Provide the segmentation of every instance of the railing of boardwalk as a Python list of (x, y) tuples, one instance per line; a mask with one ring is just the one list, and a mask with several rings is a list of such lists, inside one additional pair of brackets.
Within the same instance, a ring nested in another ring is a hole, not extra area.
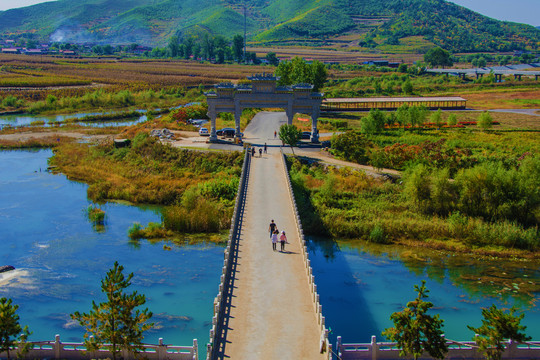
[[(18, 354), (17, 349), (13, 349), (9, 352), (12, 358), (33, 359), (70, 359), (79, 360), (102, 359), (112, 359), (112, 353), (107, 348), (109, 344), (104, 344), (101, 350), (87, 351), (84, 343), (68, 342), (61, 342), (60, 335), (56, 335), (54, 341), (39, 341), (27, 342), (31, 345), (31, 349), (25, 354)], [(198, 347), (196, 338), (193, 341), (193, 346), (177, 346), (165, 344), (161, 337), (158, 344), (143, 344), (142, 349), (136, 353), (126, 351), (122, 350), (121, 355), (123, 359), (128, 360), (132, 359), (165, 360), (198, 360)], [(0, 358), (7, 358), (7, 353), (0, 352)]]
[(306, 243), (304, 236), (300, 218), (297, 207), (286, 161), (286, 157), (281, 147), (282, 162), (286, 176), (290, 198), (293, 209), (293, 213), (295, 218), (296, 226), (301, 245), (301, 254), (303, 259), (312, 297), (314, 307), (320, 329), (320, 353), (327, 351), (328, 359), (332, 359), (332, 346), (329, 341), (328, 336), (329, 332), (325, 325), (325, 318), (322, 312), (322, 306), (320, 303), (320, 297), (317, 291), (317, 286), (314, 277), (308, 254)]
[[(336, 350), (338, 354), (338, 358), (342, 360), (387, 360), (400, 358), (399, 354), (400, 350), (395, 342), (377, 342), (375, 336), (372, 336), (371, 343), (342, 343), (342, 339), (339, 335), (337, 338)], [(502, 355), (502, 360), (519, 359), (540, 359), (540, 342), (533, 341), (522, 343), (508, 341), (504, 343), (505, 349)], [(478, 347), (474, 341), (465, 341), (461, 342), (450, 340), (446, 340), (449, 350), (445, 357), (446, 360), (459, 359), (465, 359), (476, 360), (485, 359), (484, 355), (478, 351)], [(424, 354), (419, 359), (432, 359), (429, 355)]]
[(240, 233), (240, 227), (243, 214), (243, 208), (245, 204), (246, 191), (251, 161), (251, 155), (247, 148), (244, 152), (244, 160), (234, 209), (231, 221), (231, 227), (226, 248), (224, 252), (224, 263), (221, 276), (218, 293), (214, 301), (214, 309), (210, 334), (210, 340), (207, 346), (207, 360), (213, 360), (217, 355), (220, 350), (226, 329), (226, 321), (232, 294), (232, 284), (234, 280), (234, 273), (236, 266), (236, 259), (238, 248), (238, 241)]

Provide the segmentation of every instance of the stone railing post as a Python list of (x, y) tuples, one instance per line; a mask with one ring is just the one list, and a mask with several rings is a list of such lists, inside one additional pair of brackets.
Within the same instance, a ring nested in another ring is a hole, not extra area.
[(378, 345), (376, 341), (376, 336), (372, 336), (371, 339), (371, 359), (373, 360), (377, 360), (378, 356)]
[(158, 342), (158, 346), (157, 350), (158, 360), (165, 360), (166, 356), (166, 345), (164, 345), (163, 340), (163, 338), (159, 338)]
[(198, 341), (197, 339), (193, 339), (193, 360), (198, 360)]
[(55, 355), (55, 359), (60, 359), (61, 347), (62, 345), (60, 341), (60, 335), (58, 334), (55, 335), (54, 351)]

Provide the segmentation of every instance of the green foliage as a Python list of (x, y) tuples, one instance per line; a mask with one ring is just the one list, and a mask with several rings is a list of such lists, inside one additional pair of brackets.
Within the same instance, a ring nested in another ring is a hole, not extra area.
[[(449, 170), (445, 169), (431, 171), (428, 166), (421, 166), (403, 179), (403, 184), (386, 182), (381, 179), (374, 179), (362, 173), (345, 169), (330, 169), (314, 164), (309, 166), (297, 160), (291, 160), (290, 171), (293, 187), (306, 233), (319, 234), (327, 234), (335, 238), (360, 239), (376, 241), (392, 242), (399, 239), (426, 241), (446, 241), (450, 239), (460, 242), (467, 246), (516, 248), (534, 251), (540, 248), (540, 237), (536, 226), (528, 227), (512, 220), (504, 220), (491, 221), (466, 214), (466, 209), (459, 203), (460, 195), (456, 182), (449, 179)], [(538, 188), (537, 182), (532, 181), (525, 185), (533, 196)], [(527, 166), (527, 172), (534, 175), (532, 164)], [(501, 207), (508, 200), (501, 199)], [(539, 210), (529, 210), (537, 214)]]
[(353, 131), (348, 131), (339, 135), (333, 135), (331, 142), (331, 150), (333, 154), (348, 161), (352, 161), (361, 164), (368, 162), (367, 150), (371, 145), (367, 138), (359, 132)]
[(24, 355), (30, 348), (26, 341), (30, 333), (27, 326), (21, 327), (19, 322), (20, 318), (16, 313), (18, 305), (12, 305), (12, 300), (2, 297), (0, 300), (0, 353), (6, 352), (7, 354), (8, 360), (10, 359), (10, 351), (12, 347), (17, 347), (17, 357)]
[(314, 91), (318, 91), (326, 81), (328, 73), (325, 65), (318, 61), (313, 61), (310, 65), (303, 59), (299, 57), (295, 57), (290, 61), (281, 61), (276, 69), (275, 75), (281, 78), (278, 83), (280, 85), (288, 85), (308, 83), (314, 85)]
[[(339, 0), (313, 0), (297, 2), (290, 0), (264, 1), (249, 2), (247, 25), (255, 41), (271, 42), (310, 39), (322, 44), (329, 37), (350, 32), (369, 31), (362, 45), (381, 48), (391, 46), (400, 47), (405, 37), (423, 37), (423, 48), (435, 45), (454, 52), (505, 51), (530, 48), (534, 49), (540, 37), (540, 31), (531, 26), (493, 20), (467, 9), (446, 1), (411, 0), (406, 2), (399, 0), (380, 1), (372, 0), (361, 1)], [(243, 13), (232, 8), (229, 2), (218, 2), (209, 0), (180, 2), (173, 0), (165, 0), (150, 3), (142, 0), (132, 0), (128, 2), (108, 2), (95, 7), (90, 1), (81, 1), (67, 4), (51, 2), (21, 10), (17, 9), (0, 13), (0, 32), (25, 36), (30, 32), (40, 39), (49, 39), (58, 26), (58, 18), (65, 19), (66, 23), (89, 25), (87, 35), (99, 34), (99, 40), (112, 43), (123, 43), (135, 36), (140, 44), (167, 46), (159, 51), (164, 56), (174, 56), (175, 52), (187, 59), (194, 54), (195, 47), (184, 43), (170, 47), (171, 34), (200, 37), (205, 33), (230, 37), (243, 32)], [(356, 19), (374, 15), (389, 18), (383, 24), (366, 27), (355, 23)], [(66, 32), (63, 41), (74, 42), (81, 36), (80, 32)], [(111, 47), (96, 45), (96, 52), (106, 54)], [(234, 56), (238, 61), (242, 56)], [(160, 31), (154, 30), (157, 25)]]
[(401, 349), (400, 356), (405, 356), (412, 355), (416, 360), (426, 351), (431, 356), (437, 359), (443, 359), (448, 350), (442, 329), (444, 321), (438, 315), (432, 316), (427, 314), (428, 310), (433, 307), (433, 303), (423, 300), (428, 298), (429, 291), (425, 286), (425, 281), (422, 280), (422, 286), (414, 285), (415, 290), (418, 294), (415, 300), (407, 303), (406, 307), (403, 311), (392, 313), (391, 318), (395, 327), (386, 329), (382, 334), (390, 339), (397, 342), (397, 346)]
[(143, 229), (141, 225), (142, 224), (135, 222), (137, 223), (133, 223), (132, 225), (128, 230), (128, 235), (130, 239), (138, 239), (145, 238)]
[(233, 37), (232, 46), (232, 50), (234, 58), (237, 62), (241, 62), (242, 58), (243, 60), (244, 39), (241, 35), (236, 35)]
[(279, 65), (279, 60), (274, 52), (270, 52), (266, 54), (265, 58), (268, 62), (270, 65), (277, 66)]
[(457, 124), (458, 122), (456, 114), (451, 113), (448, 117), (447, 121), (447, 125), (452, 126), (458, 125)]
[(370, 233), (369, 236), (369, 240), (375, 243), (381, 244), (385, 244), (388, 242), (388, 238), (384, 231), (383, 227), (379, 225), (376, 225)]
[(145, 296), (134, 291), (131, 295), (124, 292), (131, 284), (132, 272), (126, 277), (123, 273), (124, 267), (115, 262), (114, 267), (108, 271), (105, 278), (101, 280), (101, 290), (107, 297), (107, 301), (99, 304), (92, 302), (92, 308), (89, 313), (76, 312), (71, 315), (72, 319), (77, 320), (86, 330), (85, 337), (85, 345), (88, 350), (97, 350), (107, 343), (113, 359), (117, 359), (122, 349), (135, 353), (142, 349), (143, 333), (153, 327), (153, 323), (148, 323), (153, 314), (147, 308), (142, 311), (136, 308), (145, 304)]
[(128, 235), (131, 240), (148, 239), (163, 239), (174, 235), (171, 231), (166, 229), (161, 223), (150, 222), (146, 228), (142, 228), (142, 226), (138, 223), (134, 223), (128, 230)]
[(386, 117), (385, 113), (378, 109), (373, 109), (369, 111), (369, 115), (363, 118), (361, 126), (361, 132), (365, 134), (373, 134), (381, 132), (384, 130), (384, 126), (386, 122)]
[(443, 110), (439, 109), (437, 111), (432, 113), (430, 117), (430, 121), (434, 123), (437, 127), (440, 127), (442, 122), (442, 111)]
[(412, 82), (408, 79), (403, 83), (402, 88), (403, 92), (408, 95), (414, 94), (413, 93), (414, 89), (413, 88)]
[(479, 116), (477, 122), (477, 126), (485, 130), (491, 128), (493, 124), (493, 120), (489, 112), (490, 111), (483, 111)]
[(294, 125), (289, 125), (285, 124), (280, 127), (279, 132), (279, 137), (282, 141), (283, 143), (288, 145), (290, 146), (293, 153), (294, 155), (294, 151), (293, 147), (300, 141), (301, 137), (301, 131)]
[(429, 63), (432, 67), (441, 66), (443, 67), (448, 66), (452, 66), (453, 64), (451, 57), (449, 52), (439, 47), (436, 47), (429, 50), (424, 56), (424, 62)]
[(89, 220), (95, 225), (102, 225), (104, 224), (105, 216), (105, 211), (104, 211), (100, 208), (94, 205), (89, 205), (85, 210), (85, 212)]
[(480, 352), (484, 353), (488, 360), (500, 360), (505, 349), (503, 341), (508, 340), (521, 343), (532, 339), (524, 333), (526, 327), (519, 324), (524, 317), (524, 313), (518, 316), (514, 315), (517, 310), (514, 306), (507, 313), (493, 305), (491, 307), (482, 309), (483, 320), (481, 326), (477, 328), (470, 326), (467, 327), (480, 336), (473, 337), (479, 348)]
[[(474, 217), (480, 217), (490, 222), (505, 221), (514, 221), (526, 226), (538, 226), (540, 222), (540, 185), (539, 158), (531, 157), (524, 160), (523, 165), (518, 169), (506, 169), (500, 165), (494, 164), (484, 164), (478, 165), (473, 168), (459, 171), (453, 182), (450, 177), (449, 169), (429, 170), (425, 165), (419, 165), (409, 170), (404, 176), (405, 194), (419, 211), (429, 214), (445, 215), (453, 213), (451, 222), (456, 223), (456, 235), (461, 235), (466, 224), (460, 220), (462, 215)], [(507, 243), (518, 247), (535, 248), (539, 245), (537, 241), (523, 241), (518, 239)], [(537, 229), (532, 228), (532, 235), (537, 234)]]

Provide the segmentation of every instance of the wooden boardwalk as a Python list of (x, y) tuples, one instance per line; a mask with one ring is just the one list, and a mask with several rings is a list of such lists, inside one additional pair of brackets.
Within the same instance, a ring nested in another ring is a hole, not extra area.
[[(251, 163), (236, 265), (234, 273), (233, 287), (224, 336), (217, 359), (325, 359), (319, 352), (321, 334), (301, 252), (300, 241), (298, 237), (286, 180), (286, 175), (278, 148), (269, 148), (269, 153), (254, 157)], [(279, 229), (286, 231), (289, 242), (284, 252), (277, 251), (273, 251), (268, 229), (271, 218), (275, 220)], [(263, 138), (267, 135), (258, 133), (259, 138)], [(269, 145), (276, 141), (268, 139)]]

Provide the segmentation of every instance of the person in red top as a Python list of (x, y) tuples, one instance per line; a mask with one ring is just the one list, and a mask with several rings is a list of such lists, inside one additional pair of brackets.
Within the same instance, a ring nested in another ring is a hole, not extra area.
[(287, 241), (286, 235), (284, 231), (282, 231), (280, 236), (281, 250), (279, 251), (285, 251), (285, 244)]

